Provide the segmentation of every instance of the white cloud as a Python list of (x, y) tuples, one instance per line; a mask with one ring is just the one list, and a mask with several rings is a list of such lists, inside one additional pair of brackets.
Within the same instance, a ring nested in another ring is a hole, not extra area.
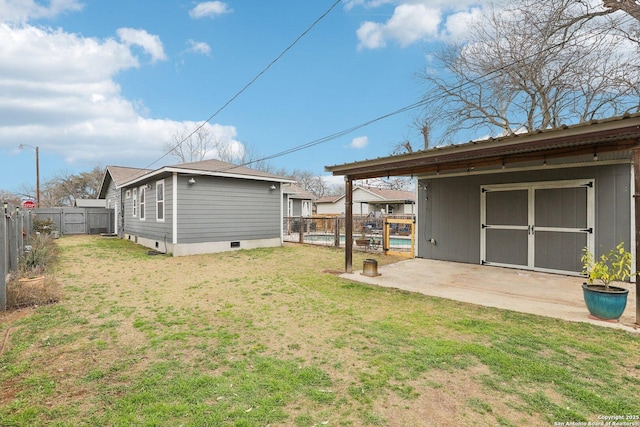
[(117, 33), (123, 43), (128, 46), (136, 45), (142, 48), (145, 52), (151, 56), (153, 62), (167, 59), (161, 40), (157, 35), (153, 35), (142, 29), (120, 28)]
[(209, 45), (207, 43), (203, 42), (197, 42), (191, 39), (187, 41), (188, 47), (187, 51), (189, 52), (201, 54), (205, 55), (209, 55), (211, 53), (211, 49)]
[(482, 17), (482, 9), (475, 7), (466, 11), (462, 11), (452, 14), (446, 18), (445, 29), (447, 35), (454, 40), (463, 40), (467, 34), (467, 30), (472, 23), (479, 21)]
[(369, 8), (379, 7), (391, 3), (396, 4), (390, 18), (385, 22), (364, 21), (357, 30), (358, 49), (376, 49), (385, 47), (392, 40), (404, 48), (420, 40), (437, 39), (444, 37), (457, 37), (464, 33), (466, 26), (472, 20), (477, 18), (480, 10), (479, 4), (486, 3), (486, 0), (475, 1), (471, 0), (462, 0), (454, 3), (444, 0), (350, 0), (345, 6), (346, 11), (358, 6)]
[(226, 3), (218, 1), (212, 1), (200, 3), (189, 12), (189, 14), (192, 18), (197, 19), (208, 17), (213, 18), (220, 15), (233, 12)]
[(403, 4), (396, 7), (392, 16), (386, 23), (382, 24), (370, 22), (363, 23), (357, 32), (359, 42), (359, 48), (367, 48), (372, 49), (384, 47), (387, 40), (394, 40), (404, 47), (420, 39), (430, 36), (436, 36), (438, 31), (438, 27), (441, 21), (441, 14), (439, 9), (435, 9), (429, 8), (422, 4)]
[(362, 5), (366, 8), (375, 8), (387, 4), (393, 3), (397, 0), (346, 0), (344, 8), (348, 11), (354, 8), (354, 7)]
[(367, 136), (360, 136), (362, 137), (357, 137), (353, 139), (350, 145), (351, 148), (360, 149), (365, 147), (368, 145), (369, 141)]
[(48, 6), (44, 6), (32, 0), (0, 0), (0, 22), (25, 22), (30, 19), (51, 18), (68, 11), (76, 11), (80, 10), (84, 7), (79, 0), (50, 0)]
[[(132, 50), (132, 45), (140, 46), (157, 61), (165, 56), (159, 38), (140, 30), (118, 29), (119, 41), (113, 38), (99, 40), (59, 30), (22, 25), (14, 27), (0, 23), (0, 88), (0, 148), (10, 150), (21, 143), (39, 146), (43, 152), (60, 156), (70, 162), (81, 162), (85, 164), (97, 164), (109, 158), (109, 163), (144, 167), (149, 160), (157, 158), (164, 152), (164, 144), (186, 123), (165, 119), (145, 118), (146, 107), (141, 102), (127, 99), (122, 95), (120, 87), (113, 78), (124, 70), (140, 67), (139, 59)], [(209, 126), (212, 134), (240, 149), (241, 145), (236, 139), (236, 127), (214, 124)]]

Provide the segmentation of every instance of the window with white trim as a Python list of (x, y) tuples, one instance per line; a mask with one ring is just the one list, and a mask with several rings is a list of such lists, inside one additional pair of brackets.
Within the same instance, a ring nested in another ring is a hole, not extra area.
[(145, 203), (146, 189), (143, 185), (143, 187), (140, 187), (139, 196), (139, 208), (140, 220), (145, 220)]
[(138, 207), (137, 202), (138, 204), (137, 192), (137, 188), (134, 188), (132, 191), (132, 215), (134, 218), (137, 217)]
[(126, 199), (130, 199), (131, 197), (131, 190), (126, 190), (125, 195)]
[(164, 200), (164, 180), (156, 181), (156, 220), (159, 222), (164, 222), (165, 217), (164, 212), (165, 207)]

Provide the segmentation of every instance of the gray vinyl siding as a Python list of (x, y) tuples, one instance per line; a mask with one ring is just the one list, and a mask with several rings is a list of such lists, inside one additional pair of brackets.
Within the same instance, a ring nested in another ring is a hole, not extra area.
[(137, 197), (138, 205), (140, 198), (140, 188), (148, 184), (151, 184), (151, 189), (146, 189), (145, 206), (145, 220), (141, 220), (139, 210), (136, 218), (133, 217), (133, 197), (125, 199), (124, 210), (124, 233), (142, 237), (161, 242), (171, 242), (173, 237), (172, 234), (172, 223), (173, 219), (172, 212), (172, 178), (168, 176), (164, 178), (164, 201), (165, 205), (164, 212), (164, 222), (158, 222), (156, 216), (156, 182), (160, 179), (155, 179), (143, 182), (134, 186), (128, 187), (122, 191), (137, 189), (138, 193)]
[[(631, 221), (630, 217), (631, 201), (631, 172), (629, 164), (617, 164), (559, 169), (546, 169), (444, 178), (420, 179), (418, 188), (419, 206), (419, 216), (417, 237), (419, 246), (418, 257), (441, 260), (475, 263), (480, 263), (480, 197), (482, 185), (569, 180), (595, 178), (595, 242), (596, 254), (600, 254), (622, 241), (629, 250), (631, 243)], [(560, 244), (555, 250), (562, 251)], [(435, 239), (435, 246), (429, 239)]]
[[(187, 184), (188, 178), (180, 176), (178, 180), (178, 242), (184, 244), (193, 243), (234, 241), (276, 238), (280, 238), (281, 202), (280, 184), (276, 182), (258, 181), (253, 180), (202, 176), (196, 178), (196, 183), (192, 185)], [(270, 189), (270, 185), (277, 185), (275, 190)]]
[(121, 190), (116, 188), (116, 183), (112, 180), (110, 180), (105, 197), (106, 201), (106, 206), (111, 209), (115, 209), (117, 201), (119, 207), (119, 211), (114, 211), (114, 215), (116, 216), (118, 223), (118, 232), (121, 234), (123, 225), (122, 208), (122, 198), (123, 196)]

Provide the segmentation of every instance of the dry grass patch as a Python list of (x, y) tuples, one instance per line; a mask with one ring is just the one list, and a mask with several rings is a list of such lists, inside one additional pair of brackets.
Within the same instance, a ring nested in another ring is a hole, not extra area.
[[(293, 245), (283, 247), (176, 258), (147, 255), (147, 250), (126, 241), (88, 236), (60, 238), (61, 258), (55, 275), (63, 285), (65, 298), (58, 303), (33, 310), (25, 317), (3, 317), (1, 333), (10, 329), (10, 338), (0, 361), (0, 425), (235, 425), (239, 426), (494, 425), (544, 425), (554, 421), (593, 420), (596, 414), (640, 411), (634, 397), (640, 392), (640, 346), (637, 339), (613, 331), (481, 307), (350, 282), (331, 273), (343, 269), (343, 252), (329, 248)], [(356, 252), (354, 266), (374, 255)], [(395, 259), (378, 256), (380, 265)]]

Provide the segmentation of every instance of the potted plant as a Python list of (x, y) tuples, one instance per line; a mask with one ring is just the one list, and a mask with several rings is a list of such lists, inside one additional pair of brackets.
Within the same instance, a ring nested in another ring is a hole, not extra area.
[[(592, 317), (603, 320), (618, 320), (626, 308), (628, 293), (628, 289), (609, 285), (614, 281), (624, 281), (631, 277), (632, 254), (624, 249), (624, 243), (620, 242), (615, 248), (604, 254), (597, 260), (588, 249), (584, 247), (581, 259), (583, 266), (583, 273), (589, 282), (582, 285), (585, 303)], [(594, 284), (597, 280), (600, 284)]]

